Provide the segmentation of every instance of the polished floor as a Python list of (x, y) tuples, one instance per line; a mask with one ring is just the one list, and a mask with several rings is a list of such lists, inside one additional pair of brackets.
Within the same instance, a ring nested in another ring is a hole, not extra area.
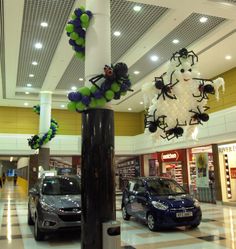
[[(236, 249), (236, 207), (210, 204), (202, 204), (203, 216), (202, 222), (198, 229), (193, 230), (185, 228), (181, 228), (156, 232), (150, 232), (146, 226), (133, 219), (129, 221), (123, 221), (121, 217), (120, 204), (120, 198), (118, 195), (117, 200), (117, 218), (121, 223), (121, 238), (122, 248), (131, 249), (154, 249), (158, 248), (173, 249), (226, 249), (224, 248)], [(48, 237), (42, 242), (36, 242), (33, 237), (33, 227), (27, 226), (27, 199), (22, 189), (18, 186), (13, 186), (12, 183), (7, 183), (0, 191), (0, 249), (38, 249), (45, 248), (74, 249), (80, 249), (80, 236), (78, 232), (72, 233), (57, 233)]]

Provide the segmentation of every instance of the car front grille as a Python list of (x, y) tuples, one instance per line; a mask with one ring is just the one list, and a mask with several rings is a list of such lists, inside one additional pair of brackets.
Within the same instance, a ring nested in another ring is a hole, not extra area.
[(193, 207), (183, 207), (179, 208), (172, 208), (169, 210), (174, 211), (178, 211), (191, 210), (195, 208)]
[(173, 219), (176, 223), (187, 222), (193, 221), (195, 217), (182, 217), (180, 218), (175, 218)]
[(67, 222), (80, 221), (81, 219), (81, 215), (80, 213), (78, 214), (70, 214), (62, 215), (58, 215), (61, 220)]

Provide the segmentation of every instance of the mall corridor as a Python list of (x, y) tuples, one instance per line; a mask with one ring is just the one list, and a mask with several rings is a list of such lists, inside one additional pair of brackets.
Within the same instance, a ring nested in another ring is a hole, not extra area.
[[(203, 213), (203, 219), (201, 224), (198, 229), (181, 228), (169, 230), (164, 230), (157, 232), (150, 232), (147, 227), (134, 219), (127, 221), (123, 221), (121, 216), (120, 205), (121, 196), (117, 196), (117, 219), (121, 221), (121, 226), (122, 232), (121, 234), (122, 248), (131, 249), (151, 249), (162, 248), (171, 249), (169, 248), (194, 249), (223, 249), (225, 248), (236, 249), (236, 207), (208, 204), (201, 204)], [(15, 186), (9, 181), (0, 191), (0, 249), (39, 249), (43, 248), (80, 249), (80, 236), (78, 231), (72, 232), (62, 232), (50, 235), (42, 242), (35, 242), (33, 235), (33, 227), (29, 227), (27, 223), (27, 198), (20, 186)]]

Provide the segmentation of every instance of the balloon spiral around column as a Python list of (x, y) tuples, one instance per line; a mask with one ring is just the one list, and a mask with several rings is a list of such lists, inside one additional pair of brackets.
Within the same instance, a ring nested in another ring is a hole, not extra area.
[[(54, 138), (57, 133), (59, 126), (57, 122), (53, 119), (51, 119), (51, 123), (50, 126), (49, 131), (45, 133), (42, 137), (40, 137), (37, 135), (32, 136), (29, 140), (28, 138), (28, 144), (31, 148), (32, 149), (38, 149), (42, 147), (42, 145), (46, 144), (47, 143), (53, 138)], [(34, 106), (33, 109), (34, 112), (39, 115), (40, 113), (40, 106), (38, 105), (36, 106)]]

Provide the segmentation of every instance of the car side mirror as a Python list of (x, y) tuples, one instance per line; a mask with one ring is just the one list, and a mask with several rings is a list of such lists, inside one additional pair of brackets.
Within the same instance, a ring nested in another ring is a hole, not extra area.
[(29, 193), (33, 196), (39, 196), (39, 193), (36, 188), (33, 188), (29, 190)]

